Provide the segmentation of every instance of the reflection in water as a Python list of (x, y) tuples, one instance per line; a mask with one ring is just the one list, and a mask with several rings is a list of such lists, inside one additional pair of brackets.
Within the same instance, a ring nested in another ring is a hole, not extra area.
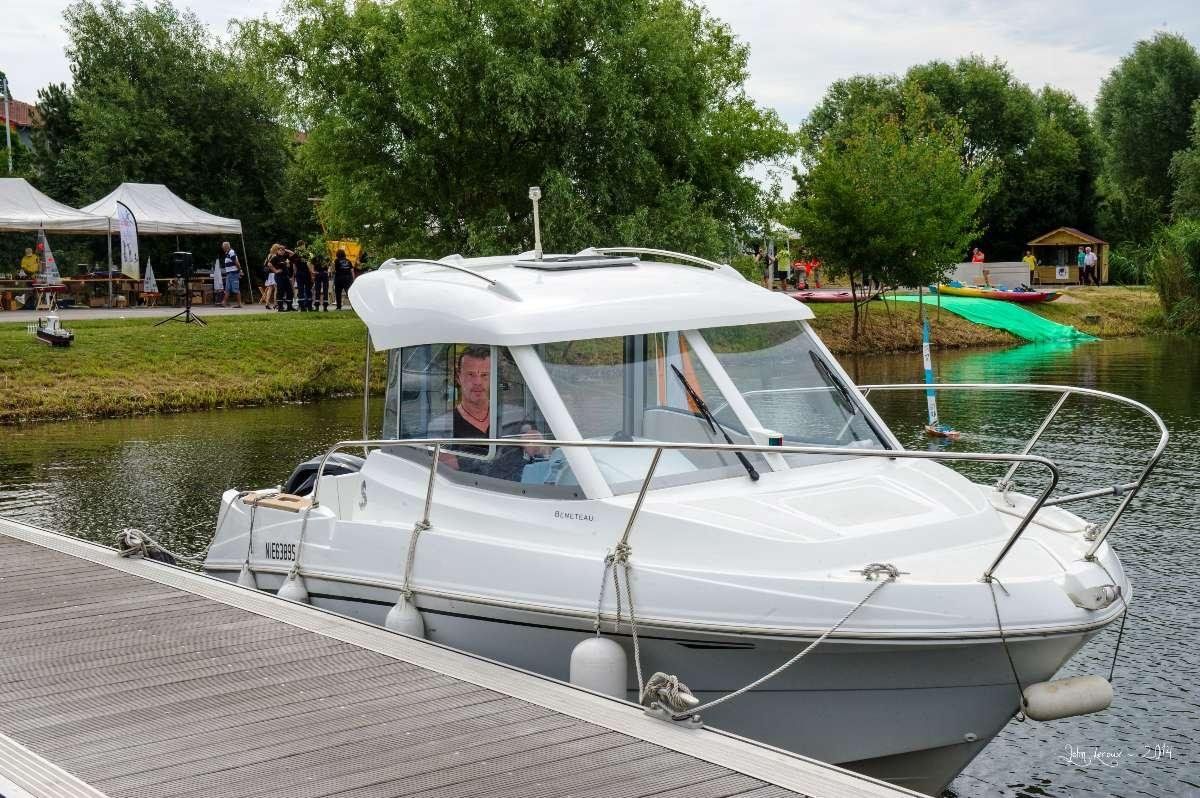
[[(1200, 636), (1200, 593), (1195, 586), (1195, 545), (1200, 536), (1196, 490), (1200, 464), (1200, 346), (1194, 340), (1163, 338), (936, 353), (935, 374), (944, 382), (1029, 382), (1094, 387), (1143, 401), (1165, 417), (1173, 443), (1148, 486), (1111, 537), (1136, 587), (1116, 672), (1114, 705), (1107, 713), (1047, 723), (1011, 723), (952, 786), (959, 796), (1171, 795), (1200, 794), (1200, 700), (1200, 660), (1194, 643)], [(139, 526), (185, 552), (202, 553), (213, 525), (221, 489), (278, 485), (296, 464), (339, 440), (359, 437), (361, 403), (349, 401), (3, 429), (0, 434), (0, 514), (110, 545), (121, 526)], [(1136, 412), (1081, 399), (1069, 402), (1037, 450), (1061, 463), (1065, 492), (1131, 480), (1156, 440), (1151, 427)], [(965, 435), (952, 450), (1018, 451), (1050, 408), (1054, 395), (945, 393), (938, 401), (942, 417)], [(923, 436), (924, 397), (917, 391), (911, 395), (870, 395), (907, 447), (940, 447)], [(846, 359), (846, 367), (859, 383), (920, 382), (921, 360), (916, 353)], [(1062, 674), (1107, 673), (1118, 631), (1113, 627), (1087, 646)], [(1017, 478), (1023, 489), (1034, 490), (1043, 477), (1035, 468), (1023, 467)], [(1090, 518), (1100, 518), (1116, 504), (1111, 498), (1077, 510)], [(973, 477), (996, 479), (1002, 468), (976, 465)], [(1098, 753), (1099, 757), (1072, 756), (1068, 748)]]

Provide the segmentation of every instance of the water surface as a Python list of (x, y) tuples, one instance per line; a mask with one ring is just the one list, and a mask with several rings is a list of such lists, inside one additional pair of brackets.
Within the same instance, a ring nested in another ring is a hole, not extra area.
[[(1114, 707), (1101, 714), (1046, 723), (1011, 723), (951, 787), (957, 796), (1200, 795), (1200, 656), (1196, 653), (1200, 632), (1198, 488), (1200, 477), (1200, 342), (1165, 338), (936, 354), (938, 378), (950, 382), (1031, 382), (1078, 385), (1119, 393), (1149, 404), (1165, 418), (1173, 441), (1157, 472), (1111, 537), (1136, 588), (1115, 671)], [(143, 527), (180, 551), (202, 554), (214, 523), (219, 493), (225, 488), (279, 485), (295, 465), (336, 441), (361, 435), (361, 401), (346, 401), (0, 429), (0, 514), (109, 545), (123, 526)], [(1137, 414), (1091, 402), (1069, 403), (1037, 452), (1052, 456), (1063, 466), (1065, 491), (1074, 491), (1132, 479), (1153, 444), (1152, 430)], [(943, 420), (965, 433), (958, 450), (1017, 451), (1051, 405), (1053, 396), (946, 396), (940, 403)], [(848, 359), (843, 363), (859, 383), (909, 382), (921, 379), (920, 356), (906, 354)], [(938, 447), (921, 436), (924, 396), (901, 398), (876, 393), (871, 397), (908, 447)], [(1065, 675), (1108, 672), (1119, 630), (1114, 627), (1101, 634), (1068, 665)], [(1106, 498), (1078, 511), (1092, 519), (1102, 518), (1116, 500)], [(1018, 475), (1023, 489), (1034, 489), (1042, 475), (1030, 467)], [(999, 475), (995, 468), (976, 468), (979, 477)]]

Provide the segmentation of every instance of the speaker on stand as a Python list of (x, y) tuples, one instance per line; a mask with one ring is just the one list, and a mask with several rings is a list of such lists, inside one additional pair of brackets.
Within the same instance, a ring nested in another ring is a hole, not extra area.
[(193, 256), (191, 252), (172, 252), (171, 261), (174, 278), (182, 279), (184, 288), (184, 310), (158, 322), (153, 326), (159, 326), (170, 321), (175, 320), (185, 323), (193, 323), (207, 327), (206, 323), (192, 312), (192, 292), (190, 286), (190, 281), (193, 276)]

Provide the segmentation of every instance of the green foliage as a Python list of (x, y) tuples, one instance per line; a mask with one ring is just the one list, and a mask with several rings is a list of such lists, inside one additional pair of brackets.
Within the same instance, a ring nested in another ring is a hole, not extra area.
[(1200, 56), (1186, 39), (1176, 34), (1158, 33), (1150, 40), (1139, 41), (1102, 84), (1097, 100), (1096, 120), (1106, 151), (1104, 234), (1110, 241), (1148, 242), (1154, 225), (1168, 220), (1173, 192), (1170, 169), (1175, 152), (1187, 148), (1194, 101), (1200, 96)]
[(1159, 229), (1149, 249), (1149, 270), (1169, 326), (1187, 332), (1200, 332), (1200, 219), (1186, 219)]
[(1200, 99), (1193, 104), (1193, 120), (1190, 137), (1190, 146), (1175, 153), (1172, 158), (1170, 172), (1174, 187), (1172, 199), (1172, 215), (1174, 219), (1191, 218), (1200, 218)]
[(685, 0), (549, 0), (545, 2), (406, 0), (387, 4), (292, 0), (282, 22), (259, 21), (241, 26), (240, 42), (261, 63), (271, 65), (293, 89), (292, 103), (310, 131), (303, 160), (319, 178), (331, 229), (365, 231), (369, 243), (413, 255), (468, 254), (530, 248), (533, 236), (527, 186), (541, 184), (546, 248), (561, 251), (608, 242), (681, 247), (712, 256), (725, 251), (736, 229), (757, 215), (761, 192), (744, 167), (780, 158), (792, 149), (794, 141), (774, 112), (756, 106), (745, 94), (747, 48), (699, 7)]
[(289, 158), (287, 131), (278, 124), (271, 109), (281, 100), (272, 83), (230, 53), (226, 44), (214, 38), (194, 14), (178, 10), (166, 0), (151, 7), (139, 2), (127, 8), (117, 0), (80, 0), (64, 12), (73, 85), (53, 85), (39, 91), (38, 107), (46, 125), (38, 134), (38, 186), (59, 200), (76, 206), (92, 202), (124, 181), (163, 183), (187, 200), (217, 214), (242, 218), (248, 240), (262, 243), (278, 234), (274, 205), (282, 187)]
[[(839, 126), (837, 135), (826, 135), (818, 152), (805, 151), (803, 174), (789, 221), (803, 236), (806, 246), (822, 258), (830, 275), (848, 275), (852, 285), (875, 281), (887, 286), (919, 286), (939, 279), (978, 234), (977, 218), (989, 188), (984, 167), (964, 165), (961, 155), (967, 142), (963, 126), (930, 114), (923, 94), (907, 88), (903, 96), (905, 113), (901, 117), (881, 109), (867, 109)], [(856, 304), (854, 334), (857, 338), (859, 324)]]
[(1109, 255), (1109, 280), (1112, 284), (1121, 285), (1146, 285), (1149, 279), (1148, 268), (1148, 262), (1150, 255), (1147, 248), (1129, 244), (1125, 244), (1118, 248), (1111, 249)]
[(1028, 240), (1056, 226), (1067, 225), (1089, 230), (1095, 224), (1095, 180), (1101, 164), (1100, 144), (1085, 108), (1071, 95), (1048, 87), (1037, 93), (1015, 79), (1004, 63), (974, 56), (949, 64), (937, 61), (912, 67), (902, 79), (892, 76), (858, 76), (833, 83), (802, 129), (802, 144), (810, 156), (818, 150), (827, 136), (842, 137), (858, 118), (881, 109), (902, 119), (908, 111), (903, 97), (916, 92), (926, 97), (926, 112), (939, 125), (953, 122), (963, 127), (962, 158), (965, 167), (987, 166), (997, 181), (980, 214), (986, 229), (979, 243), (993, 260), (1019, 259)]

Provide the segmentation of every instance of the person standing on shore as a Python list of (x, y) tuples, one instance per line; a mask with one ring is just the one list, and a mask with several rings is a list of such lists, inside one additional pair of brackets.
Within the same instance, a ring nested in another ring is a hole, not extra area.
[(329, 268), (322, 254), (313, 254), (312, 263), (314, 286), (314, 310), (329, 311)]
[(308, 261), (303, 255), (298, 245), (297, 250), (293, 251), (289, 259), (291, 268), (294, 275), (300, 312), (305, 312), (313, 310), (312, 291), (312, 275)]
[(356, 275), (354, 265), (346, 256), (345, 249), (337, 249), (336, 256), (333, 266), (335, 303), (337, 311), (342, 309), (342, 294), (348, 291)]
[(983, 251), (979, 247), (975, 247), (972, 252), (971, 261), (973, 263), (985, 263), (985, 257)]
[(1085, 248), (1084, 260), (1086, 277), (1090, 280), (1093, 285), (1099, 286), (1097, 270), (1097, 258), (1095, 253), (1090, 246)]
[(224, 293), (221, 306), (228, 307), (228, 302), (231, 295), (236, 299), (234, 307), (241, 308), (240, 279), (243, 270), (237, 254), (228, 241), (221, 242), (221, 248), (224, 256), (222, 269), (223, 273)]
[(1084, 251), (1084, 247), (1079, 246), (1076, 258), (1077, 262), (1078, 278), (1078, 282), (1082, 285), (1087, 283), (1086, 264), (1086, 255)]
[(282, 312), (295, 310), (292, 305), (294, 293), (289, 258), (292, 253), (281, 244), (276, 244), (273, 248), (274, 253), (270, 259), (270, 268), (276, 279), (277, 311)]
[(1023, 258), (1022, 261), (1028, 267), (1030, 274), (1029, 282), (1031, 286), (1034, 283), (1036, 270), (1039, 265), (1035, 256), (1033, 255), (1032, 250), (1027, 249)]

